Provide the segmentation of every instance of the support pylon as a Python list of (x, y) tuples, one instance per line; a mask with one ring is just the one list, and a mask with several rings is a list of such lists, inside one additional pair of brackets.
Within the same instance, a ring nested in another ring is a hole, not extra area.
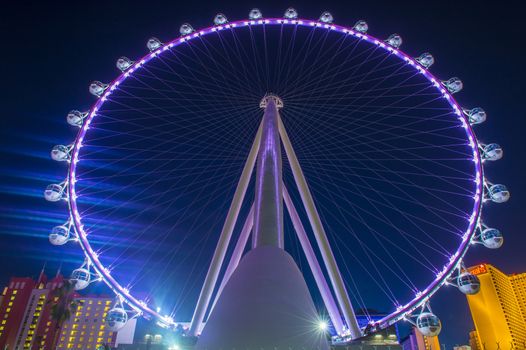
[(320, 265), (301, 221), (298, 213), (285, 186), (284, 185), (283, 192), (284, 201), (301, 246), (306, 258), (325, 305), (332, 323), (337, 333), (338, 334), (342, 334), (344, 329), (342, 319), (336, 302), (328, 285)]
[(243, 252), (246, 246), (251, 232), (253, 227), (254, 215), (254, 204), (253, 204), (241, 231), (241, 233), (236, 244), (229, 263), (226, 270), (210, 310), (210, 314), (212, 312), (214, 307), (226, 284), (237, 267), (242, 257)]
[(279, 119), (279, 130), (282, 142), (294, 176), (295, 181), (306, 211), (325, 265), (327, 269), (332, 286), (346, 322), (352, 338), (355, 339), (362, 335), (343, 280), (329, 243), (327, 236), (318, 213), (311, 193), (296, 155), (282, 121)]
[(283, 224), (282, 169), (281, 148), (278, 123), (279, 117), (278, 106), (282, 105), (281, 101), (277, 96), (271, 95), (266, 95), (262, 101), (260, 106), (265, 109), (262, 124), (263, 130), (258, 155), (256, 178), (256, 188), (254, 208), (254, 228), (252, 249), (264, 245), (272, 245), (284, 249)]
[(218, 279), (219, 275), (237, 219), (247, 190), (256, 160), (259, 148), (262, 131), (262, 126), (260, 125), (241, 175), (219, 239), (202, 288), (199, 297), (196, 308), (193, 315), (189, 330), (189, 335), (195, 336), (199, 333), (216, 284)]

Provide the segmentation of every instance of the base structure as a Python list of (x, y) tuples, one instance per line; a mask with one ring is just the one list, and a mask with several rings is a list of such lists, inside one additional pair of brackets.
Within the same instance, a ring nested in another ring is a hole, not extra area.
[(195, 347), (196, 350), (244, 349), (263, 350), (325, 350), (329, 349), (326, 333), (318, 328), (319, 319), (307, 286), (299, 269), (291, 256), (285, 251), (276, 246), (264, 245), (251, 250), (246, 254), (226, 285), (211, 314)]

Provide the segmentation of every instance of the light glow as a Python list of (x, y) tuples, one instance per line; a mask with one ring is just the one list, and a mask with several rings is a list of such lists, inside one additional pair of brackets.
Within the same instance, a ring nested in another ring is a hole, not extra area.
[(319, 320), (317, 324), (317, 327), (319, 331), (324, 333), (328, 331), (329, 327), (328, 322), (324, 320)]

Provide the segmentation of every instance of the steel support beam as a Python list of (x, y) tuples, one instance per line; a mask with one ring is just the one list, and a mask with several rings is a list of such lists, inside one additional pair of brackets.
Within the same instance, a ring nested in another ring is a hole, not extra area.
[(331, 290), (327, 283), (321, 267), (317, 259), (306, 232), (295, 207), (285, 186), (283, 186), (283, 195), (284, 201), (300, 243), (304, 252), (318, 288), (337, 334), (342, 334), (344, 329), (340, 312), (332, 294)]
[(262, 132), (262, 123), (257, 132), (239, 181), (222, 230), (202, 288), (199, 297), (192, 319), (189, 330), (189, 335), (196, 336), (199, 332), (212, 296), (228, 247), (236, 221), (248, 187), (255, 164), (260, 144)]
[(293, 173), (294, 178), (303, 202), (318, 245), (325, 265), (327, 269), (331, 283), (348, 328), (353, 339), (360, 337), (362, 335), (343, 280), (329, 243), (327, 236), (316, 208), (313, 198), (287, 133), (281, 119), (279, 119), (279, 130), (282, 142)]
[(238, 239), (230, 260), (226, 270), (219, 288), (214, 299), (210, 312), (211, 313), (217, 301), (221, 294), (224, 287), (230, 278), (232, 274), (237, 267), (241, 259), (249, 237), (253, 227), (254, 217), (254, 204), (251, 208)]
[(254, 217), (253, 248), (265, 245), (272, 245), (284, 249), (283, 221), (282, 168), (281, 148), (278, 123), (279, 118), (278, 105), (279, 97), (272, 95), (266, 95), (261, 104), (264, 108), (264, 114), (262, 122), (263, 128), (258, 155), (256, 178), (255, 204)]

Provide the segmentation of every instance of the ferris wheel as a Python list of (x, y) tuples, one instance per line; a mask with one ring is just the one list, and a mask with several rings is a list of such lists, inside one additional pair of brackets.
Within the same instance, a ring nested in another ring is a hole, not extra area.
[[(196, 335), (245, 251), (254, 223), (254, 168), (263, 112), (271, 99), (280, 113), (279, 132), (283, 150), (283, 198), (288, 215), (284, 223), (284, 245), (316, 288), (334, 329), (335, 341), (348, 341), (404, 320), (413, 323), (426, 337), (439, 334), (442, 322), (431, 310), (430, 299), (443, 285), (454, 285), (465, 295), (479, 292), (479, 279), (464, 268), (463, 259), (471, 245), (480, 244), (495, 250), (504, 243), (501, 232), (481, 221), (482, 205), (506, 202), (511, 195), (504, 185), (491, 183), (484, 175), (483, 165), (501, 158), (504, 153), (498, 144), (479, 142), (472, 128), (487, 119), (483, 108), (462, 108), (453, 96), (462, 90), (463, 82), (456, 77), (441, 81), (429, 71), (436, 58), (427, 52), (416, 57), (401, 51), (402, 37), (394, 33), (382, 41), (368, 34), (368, 24), (361, 20), (351, 27), (334, 24), (332, 15), (325, 11), (318, 20), (301, 19), (291, 7), (279, 18), (265, 18), (259, 9), (251, 10), (247, 20), (229, 21), (223, 13), (216, 16), (211, 27), (196, 30), (188, 23), (181, 25), (179, 37), (167, 42), (153, 37), (147, 41), (148, 54), (136, 60), (121, 56), (115, 63), (121, 74), (110, 83), (92, 82), (88, 90), (97, 99), (88, 111), (71, 110), (66, 121), (79, 130), (72, 144), (54, 146), (50, 157), (68, 165), (65, 181), (47, 186), (44, 194), (47, 201), (68, 203), (69, 220), (51, 230), (49, 241), (57, 246), (76, 241), (84, 255), (84, 263), (70, 275), (78, 291), (99, 280), (107, 284), (116, 295), (115, 307), (105, 317), (112, 331), (121, 329), (129, 319), (144, 316), (167, 328), (181, 327), (190, 335)], [(371, 308), (386, 311), (380, 319), (372, 317)], [(357, 323), (357, 314), (366, 319), (366, 324)]]

